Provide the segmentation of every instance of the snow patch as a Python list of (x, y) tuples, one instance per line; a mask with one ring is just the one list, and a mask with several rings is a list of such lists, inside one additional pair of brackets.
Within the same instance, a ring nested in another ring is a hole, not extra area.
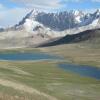
[(31, 19), (26, 19), (24, 25), (25, 30), (28, 32), (34, 31), (32, 30), (37, 26), (41, 26), (43, 25), (38, 22)]
[(98, 25), (99, 19), (95, 19), (92, 23), (93, 27), (94, 26)]

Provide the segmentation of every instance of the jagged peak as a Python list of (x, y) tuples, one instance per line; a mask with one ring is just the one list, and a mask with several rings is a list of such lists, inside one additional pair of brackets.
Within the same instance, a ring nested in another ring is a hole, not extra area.
[(96, 15), (100, 15), (100, 9), (97, 9), (95, 13)]
[[(37, 9), (35, 9), (35, 8), (31, 10), (23, 19), (17, 26), (23, 25), (23, 24), (27, 22), (27, 21), (27, 19), (31, 20), (29, 21), (28, 22), (32, 23), (30, 22), (34, 23), (33, 22), (36, 24), (35, 22), (39, 22), (39, 23), (44, 25), (46, 27), (50, 28), (54, 30), (60, 30), (62, 31), (69, 28), (69, 27), (72, 28), (77, 27), (75, 26), (79, 27), (84, 26), (90, 24), (95, 20), (98, 18), (99, 18), (100, 14), (100, 9), (96, 10), (95, 13), (84, 13), (84, 11), (78, 10), (73, 10), (69, 11), (65, 10), (67, 11), (55, 12), (57, 13), (53, 12), (45, 12), (41, 10)], [(34, 26), (33, 23), (32, 25)]]

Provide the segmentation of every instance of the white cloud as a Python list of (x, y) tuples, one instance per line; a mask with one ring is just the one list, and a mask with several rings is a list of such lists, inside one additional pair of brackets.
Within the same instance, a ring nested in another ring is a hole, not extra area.
[(100, 0), (92, 0), (92, 2), (96, 2), (100, 3)]
[(81, 2), (86, 0), (61, 0), (61, 2), (67, 2), (65, 3), (70, 2)]
[(1, 3), (0, 5), (0, 11), (6, 9)]
[(66, 1), (75, 2), (80, 2), (84, 0), (64, 0)]
[(61, 7), (60, 0), (12, 0), (10, 1), (15, 2), (23, 5), (28, 7), (32, 6), (30, 7), (34, 7), (39, 8), (37, 7), (42, 8), (53, 8), (51, 7), (56, 8), (57, 8)]
[[(9, 9), (3, 6), (4, 7), (0, 7), (0, 27), (7, 27), (18, 23), (30, 10), (31, 9), (19, 8), (13, 8)], [(1, 5), (1, 4), (0, 3), (0, 5)]]

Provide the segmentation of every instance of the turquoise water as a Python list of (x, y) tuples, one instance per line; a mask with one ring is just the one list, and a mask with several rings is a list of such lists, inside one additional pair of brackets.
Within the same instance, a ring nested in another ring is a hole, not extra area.
[[(55, 56), (54, 56), (43, 53), (9, 53), (7, 54), (0, 54), (0, 60), (6, 60), (17, 61), (15, 60), (19, 61), (26, 60), (26, 61), (33, 60), (59, 60), (63, 59)], [(95, 67), (89, 66), (78, 65), (72, 64), (59, 64), (59, 67), (63, 69), (67, 72), (70, 72), (78, 74), (82, 76), (88, 77), (92, 77), (98, 79), (100, 79), (100, 69)]]
[(70, 72), (78, 74), (82, 76), (95, 78), (100, 80), (100, 68), (89, 66), (80, 65), (68, 64), (59, 64), (59, 67), (63, 69), (67, 72)]
[(46, 60), (44, 59), (48, 60), (55, 59), (60, 59), (58, 57), (49, 55), (48, 54), (40, 53), (10, 53), (6, 54), (0, 54), (0, 60)]

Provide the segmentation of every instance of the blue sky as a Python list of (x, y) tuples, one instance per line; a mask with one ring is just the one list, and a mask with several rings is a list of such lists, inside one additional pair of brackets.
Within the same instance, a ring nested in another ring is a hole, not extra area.
[(74, 10), (72, 9), (77, 10), (92, 11), (95, 9), (99, 9), (100, 7), (100, 0), (0, 0), (0, 27), (3, 27), (1, 26), (5, 27), (13, 25), (16, 23), (18, 23), (26, 14), (28, 12), (34, 8), (40, 9), (48, 11), (57, 11), (70, 10)]

